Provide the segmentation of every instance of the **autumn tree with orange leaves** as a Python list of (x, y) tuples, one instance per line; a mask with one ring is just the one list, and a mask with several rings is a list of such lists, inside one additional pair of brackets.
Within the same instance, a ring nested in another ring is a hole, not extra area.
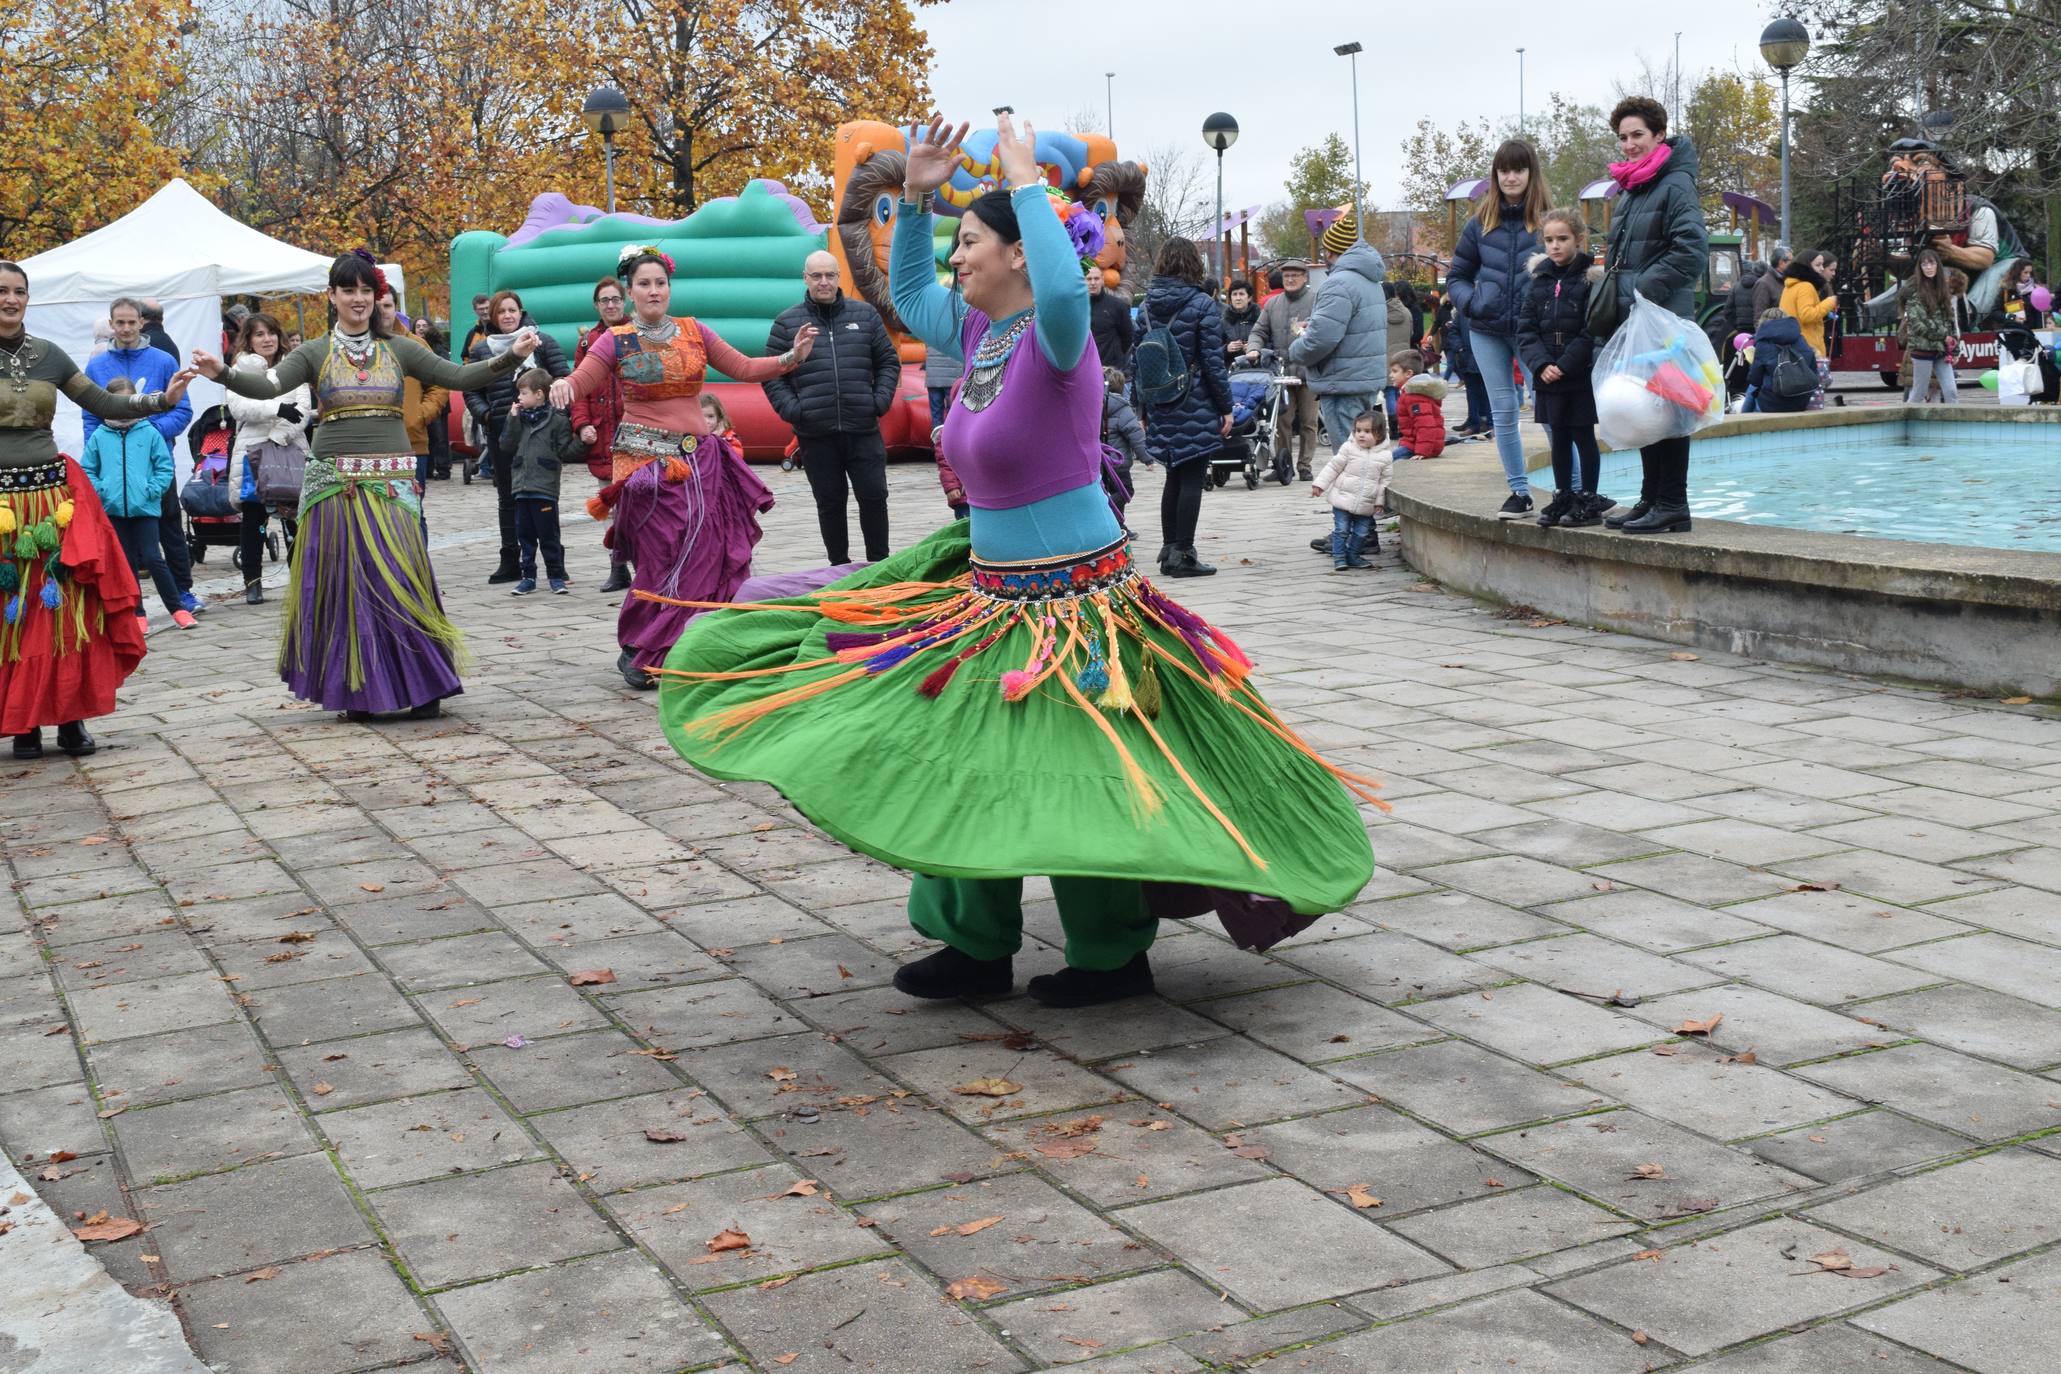
[(195, 7), (185, 0), (0, 0), (0, 177), (0, 255), (20, 259), (53, 248), (120, 217), (182, 172), (180, 150), (168, 133), (185, 96), (180, 28), (192, 19)]

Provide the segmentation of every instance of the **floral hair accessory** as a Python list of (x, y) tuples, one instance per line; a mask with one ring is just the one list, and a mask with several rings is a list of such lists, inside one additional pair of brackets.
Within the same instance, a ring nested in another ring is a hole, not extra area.
[(1069, 199), (1058, 188), (1048, 186), (1046, 190), (1049, 202), (1068, 233), (1084, 272), (1095, 260), (1106, 245), (1106, 233), (1102, 219), (1080, 202)]
[(391, 289), (382, 269), (373, 254), (364, 247), (351, 249), (351, 254), (361, 259), (371, 267), (376, 284), (376, 292), (375, 299), (391, 294)]
[(651, 258), (661, 262), (670, 278), (676, 271), (674, 259), (655, 245), (646, 244), (640, 245), (635, 244), (626, 246), (620, 251), (616, 268), (616, 276), (621, 279), (632, 262), (640, 258)]

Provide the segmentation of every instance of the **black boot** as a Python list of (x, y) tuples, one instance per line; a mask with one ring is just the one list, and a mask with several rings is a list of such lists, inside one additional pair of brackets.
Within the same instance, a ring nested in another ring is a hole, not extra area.
[(409, 719), (418, 720), (438, 719), (442, 713), (440, 700), (433, 700), (410, 708), (407, 714)]
[(60, 724), (57, 733), (58, 747), (66, 754), (75, 757), (91, 755), (97, 751), (97, 744), (85, 728), (81, 720)]
[(366, 710), (346, 710), (343, 714), (346, 721), (350, 723), (365, 724), (375, 723), (377, 717), (374, 712)]
[(1159, 570), (1163, 575), (1168, 573), (1171, 556), (1175, 547), (1171, 544), (1162, 544), (1158, 554), (1157, 561)]
[(1611, 508), (1609, 500), (1594, 493), (1577, 493), (1574, 497), (1569, 510), (1560, 521), (1561, 527), (1578, 527), (1593, 526), (1601, 523), (1604, 512)]
[(247, 604), (254, 605), (263, 604), (265, 599), (261, 583), (254, 581), (247, 586), (245, 596)]
[(609, 576), (597, 589), (604, 594), (629, 590), (631, 584), (630, 567), (625, 563), (611, 563)]
[(657, 685), (656, 680), (636, 664), (631, 651), (626, 648), (621, 651), (616, 666), (628, 685), (637, 690), (653, 690)]
[(488, 579), (489, 585), (510, 583), (520, 579), (520, 570), (513, 558), (509, 557), (503, 559)]
[(943, 1000), (1007, 995), (1013, 985), (1013, 959), (1008, 956), (993, 960), (978, 960), (949, 945), (923, 958), (898, 968), (893, 978), (894, 986), (906, 995), (929, 1000)]
[(1216, 567), (1200, 561), (1192, 544), (1175, 546), (1170, 560), (1166, 575), (1177, 578), (1210, 576), (1217, 572)]
[(1059, 972), (1032, 978), (1027, 985), (1028, 995), (1048, 1007), (1075, 1008), (1103, 1004), (1153, 992), (1154, 982), (1147, 954), (1142, 951), (1121, 968), (1103, 971), (1066, 967)]
[(1330, 554), (1332, 550), (1332, 536), (1327, 535), (1314, 538), (1310, 541), (1311, 551), (1326, 554)]
[(1622, 513), (1606, 515), (1603, 522), (1607, 528), (1620, 529), (1631, 520), (1643, 517), (1652, 510), (1653, 502), (1649, 488), (1642, 486), (1640, 497), (1635, 505)]
[(1578, 497), (1566, 490), (1560, 489), (1555, 491), (1551, 500), (1537, 517), (1537, 524), (1543, 527), (1552, 527), (1562, 524), (1576, 508)]
[(12, 756), (23, 761), (43, 758), (44, 750), (40, 728), (15, 735), (12, 742)]
[(1685, 504), (1656, 504), (1644, 514), (1626, 521), (1621, 527), (1622, 532), (1635, 534), (1685, 532), (1692, 528), (1690, 508)]

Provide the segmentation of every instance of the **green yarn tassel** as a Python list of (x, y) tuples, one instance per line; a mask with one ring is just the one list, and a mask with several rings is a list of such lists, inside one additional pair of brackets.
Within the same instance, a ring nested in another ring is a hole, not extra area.
[(1136, 707), (1147, 717), (1156, 719), (1160, 715), (1163, 703), (1161, 683), (1149, 647), (1144, 654), (1142, 667), (1133, 690)]

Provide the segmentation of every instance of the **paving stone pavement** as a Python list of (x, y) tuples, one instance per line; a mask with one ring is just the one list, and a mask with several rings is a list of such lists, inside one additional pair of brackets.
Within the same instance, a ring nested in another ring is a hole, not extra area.
[[(322, 1374), (451, 1364), (483, 1374), (753, 1370), (1367, 1370), (2051, 1371), (2061, 1316), (2061, 715), (1668, 646), (1481, 606), (1423, 584), (1387, 550), (1375, 572), (1336, 577), (1304, 544), (1329, 518), (1301, 487), (1210, 494), (1201, 544), (1223, 575), (1177, 589), (1262, 664), (1268, 699), (1335, 759), (1382, 776), (1393, 812), (1366, 814), (1380, 868), (1360, 902), (1263, 958), (1231, 948), (1209, 921), (1168, 927), (1154, 953), (1160, 993), (1116, 1009), (1054, 1014), (1017, 996), (976, 1006), (907, 1004), (887, 982), (926, 947), (901, 915), (905, 878), (826, 841), (764, 786), (715, 783), (687, 769), (618, 678), (594, 528), (568, 526), (575, 594), (514, 599), (488, 586), (490, 493), (439, 485), (429, 498), (444, 589), (478, 659), (445, 720), (357, 727), (289, 699), (269, 669), (279, 606), (218, 602), (194, 632), (161, 631), (90, 760), (4, 766), (10, 891), (0, 894), (0, 1143), (54, 1209), (138, 1218), (148, 1231), (91, 1249), (124, 1286), (175, 1305), (195, 1349), (224, 1374)], [(761, 568), (806, 567), (818, 551), (802, 477), (780, 474)], [(940, 513), (933, 478), (906, 464), (892, 473), (897, 537), (913, 539)], [(1031, 882), (1026, 975), (1059, 962), (1049, 887)], [(953, 1091), (983, 1076), (1021, 1085), (998, 1100)], [(1152, 533), (1159, 479), (1144, 475), (1139, 524)]]

